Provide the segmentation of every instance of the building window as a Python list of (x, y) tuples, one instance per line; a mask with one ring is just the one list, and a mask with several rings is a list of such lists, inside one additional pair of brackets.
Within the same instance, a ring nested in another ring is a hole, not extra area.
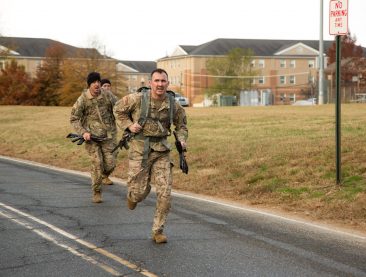
[(280, 61), (280, 68), (286, 68), (286, 60), (282, 59)]
[(255, 67), (255, 60), (252, 60), (250, 64), (251, 67)]
[(0, 70), (4, 69), (4, 62), (2, 61), (0, 61)]
[(296, 68), (296, 60), (291, 60), (290, 63), (290, 68)]
[(289, 78), (289, 83), (292, 84), (296, 84), (296, 80), (295, 76), (291, 75)]
[(286, 94), (285, 93), (281, 93), (280, 96), (280, 101), (284, 103), (286, 100)]
[(141, 86), (145, 86), (145, 81), (144, 77), (141, 77), (140, 82)]
[(260, 68), (264, 68), (265, 66), (265, 61), (263, 59), (259, 59), (261, 60), (258, 60), (258, 67)]
[(280, 76), (280, 84), (286, 84), (286, 77), (284, 76)]
[(289, 96), (290, 103), (294, 103), (296, 100), (296, 94), (294, 93), (290, 93)]
[(315, 82), (315, 77), (311, 75), (308, 76), (308, 81), (310, 84), (314, 84)]
[(265, 82), (265, 80), (263, 76), (260, 76), (258, 79), (258, 83), (260, 84), (264, 84)]
[(314, 60), (308, 60), (308, 67), (310, 68), (314, 68), (315, 67), (315, 63)]

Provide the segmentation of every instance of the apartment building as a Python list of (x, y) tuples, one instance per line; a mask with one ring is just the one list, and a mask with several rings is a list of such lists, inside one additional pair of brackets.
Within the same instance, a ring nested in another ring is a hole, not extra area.
[(49, 39), (41, 38), (6, 37), (0, 37), (0, 69), (4, 67), (6, 61), (10, 59), (15, 59), (19, 65), (23, 65), (26, 71), (31, 77), (35, 76), (38, 67), (41, 66), (49, 52), (53, 49), (58, 49), (59, 53), (62, 53), (62, 57), (66, 59), (73, 59), (78, 61), (92, 59), (97, 59), (106, 61), (110, 64), (112, 63), (114, 68), (115, 63), (113, 60), (100, 54), (95, 48), (81, 48), (73, 46), (57, 41)]
[[(204, 104), (205, 96), (204, 92), (212, 81), (208, 75), (206, 68), (206, 62), (209, 58), (216, 57), (223, 57), (231, 50), (235, 48), (251, 49), (254, 54), (251, 67), (260, 73), (252, 82), (252, 89), (258, 91), (260, 95), (266, 94), (271, 96), (271, 103), (277, 105), (286, 104), (290, 104), (298, 100), (314, 97), (316, 97), (317, 76), (318, 68), (319, 46), (319, 41), (315, 40), (275, 40), (253, 39), (217, 39), (197, 46), (187, 45), (179, 45), (171, 55), (157, 60), (157, 66), (165, 69), (169, 72), (170, 88), (189, 98), (190, 102), (194, 106), (198, 106)], [(332, 45), (333, 41), (324, 41), (324, 52)], [(326, 55), (324, 65), (328, 64)]]
[(148, 86), (150, 77), (150, 73), (157, 68), (157, 63), (154, 61), (133, 61), (119, 60), (116, 65), (118, 74), (118, 77), (123, 79), (126, 86), (126, 92), (131, 93), (136, 92), (140, 87), (144, 86)]

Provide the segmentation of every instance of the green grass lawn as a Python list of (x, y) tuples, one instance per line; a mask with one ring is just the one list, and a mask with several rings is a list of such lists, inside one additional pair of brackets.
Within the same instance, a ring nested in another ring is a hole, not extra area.
[[(366, 229), (366, 104), (343, 104), (341, 113), (342, 131), (341, 151), (342, 159), (342, 185), (337, 185), (335, 179), (335, 105), (309, 106), (228, 107), (214, 108), (186, 108), (188, 118), (189, 136), (187, 158), (190, 170), (188, 175), (182, 174), (177, 165), (174, 170), (174, 189), (187, 191), (265, 207), (270, 207), (306, 215), (312, 218), (350, 224)], [(49, 164), (66, 168), (88, 171), (90, 163), (83, 146), (77, 146), (64, 137), (72, 130), (69, 124), (70, 107), (46, 107), (0, 106), (0, 154)], [(115, 176), (125, 179), (127, 175), (126, 150), (119, 152), (118, 167), (115, 172)], [(178, 156), (175, 150), (172, 157), (178, 166)]]

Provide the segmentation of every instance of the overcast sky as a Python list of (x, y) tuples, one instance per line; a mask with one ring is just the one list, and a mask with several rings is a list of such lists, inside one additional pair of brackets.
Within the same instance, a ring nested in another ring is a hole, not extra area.
[[(89, 0), (64, 0), (60, 1), (44, 0), (0, 0), (0, 32), (1, 36), (48, 38), (79, 47), (96, 46), (91, 43), (96, 40), (107, 54), (117, 59), (124, 60), (155, 60), (170, 54), (179, 45), (198, 45), (219, 38), (260, 39), (303, 39), (318, 40), (320, 35), (320, 0), (194, 0), (105, 0), (101, 1)], [(366, 47), (366, 0), (349, 0), (349, 29), (357, 38), (357, 44)], [(329, 0), (324, 0), (324, 40), (333, 40), (334, 36), (329, 35)]]

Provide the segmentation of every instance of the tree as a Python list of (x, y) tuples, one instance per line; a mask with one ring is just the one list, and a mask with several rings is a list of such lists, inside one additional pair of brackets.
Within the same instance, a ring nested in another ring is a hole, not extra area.
[[(363, 50), (361, 46), (357, 46), (356, 43), (357, 40), (355, 36), (351, 37), (350, 33), (344, 36), (341, 36), (341, 59), (343, 59), (351, 57), (363, 57)], [(328, 49), (327, 53), (328, 59), (328, 66), (336, 61), (336, 42), (333, 42), (332, 46)]]
[(80, 95), (82, 91), (86, 89), (86, 78), (89, 72), (96, 71), (100, 73), (102, 77), (110, 79), (113, 85), (114, 93), (119, 94), (117, 89), (120, 91), (123, 86), (122, 80), (117, 80), (116, 69), (116, 60), (113, 59), (105, 55), (101, 55), (99, 50), (97, 48), (101, 49), (101, 45), (98, 41), (94, 40), (91, 48), (85, 48), (74, 54), (73, 59), (66, 59), (63, 64), (62, 69), (62, 74), (63, 78), (62, 85), (60, 89), (60, 105), (68, 106), (73, 104)]
[(213, 85), (206, 90), (206, 94), (212, 95), (216, 93), (221, 93), (225, 95), (234, 95), (238, 96), (241, 90), (247, 89), (251, 87), (252, 80), (251, 76), (255, 76), (257, 72), (252, 70), (251, 63), (253, 55), (253, 51), (250, 49), (234, 48), (228, 52), (228, 54), (224, 57), (216, 57), (208, 59), (206, 63), (207, 71), (213, 81)]
[[(352, 37), (348, 34), (345, 36), (341, 36), (341, 79), (344, 84), (351, 84), (354, 76), (362, 75), (362, 71), (366, 70), (364, 67), (365, 65), (363, 59), (362, 61), (363, 55), (363, 48), (356, 45), (356, 36)], [(332, 45), (327, 52), (329, 69), (331, 70), (331, 74), (335, 74), (336, 50), (336, 44), (334, 41)]]
[(5, 68), (1, 70), (0, 79), (0, 105), (34, 105), (34, 95), (32, 92), (32, 84), (30, 76), (25, 72), (24, 66), (20, 66), (14, 59), (9, 62), (5, 62)]
[(54, 105), (59, 105), (59, 91), (61, 87), (62, 79), (62, 75), (61, 68), (66, 51), (64, 47), (60, 43), (55, 43), (49, 47), (46, 51), (46, 58), (43, 65), (39, 66), (37, 70), (36, 76), (34, 80), (33, 91), (36, 96), (36, 101), (37, 105), (43, 105), (47, 106)]

